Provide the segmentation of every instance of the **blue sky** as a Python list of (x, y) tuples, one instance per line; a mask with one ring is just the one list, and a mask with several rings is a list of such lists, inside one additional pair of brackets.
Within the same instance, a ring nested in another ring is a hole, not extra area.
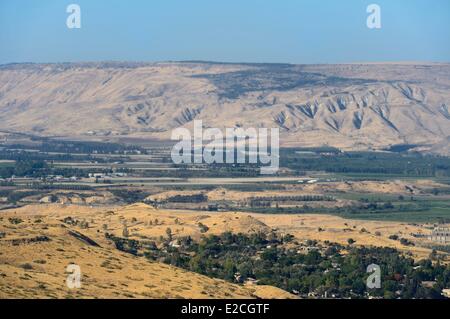
[[(262, 62), (327, 63), (375, 61), (450, 61), (450, 0), (225, 0), (4, 0), (0, 0), (0, 63), (21, 62), (60, 62), (114, 60), (141, 61), (204, 60), (230, 62)], [(66, 25), (66, 8), (71, 2), (81, 6), (82, 29), (68, 29)], [(372, 3), (380, 4), (382, 28), (378, 30), (368, 29), (366, 25), (366, 7)]]

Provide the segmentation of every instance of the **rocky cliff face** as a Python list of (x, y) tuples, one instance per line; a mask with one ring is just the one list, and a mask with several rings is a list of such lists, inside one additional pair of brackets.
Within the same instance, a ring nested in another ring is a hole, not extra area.
[(81, 138), (93, 137), (98, 138), (131, 137), (168, 139), (173, 128), (182, 126), (191, 127), (194, 119), (202, 119), (205, 127), (280, 127), (282, 145), (311, 146), (329, 145), (349, 149), (381, 148), (396, 144), (418, 144), (421, 149), (444, 153), (449, 153), (450, 125), (450, 64), (362, 64), (328, 65), (238, 64), (188, 62), (184, 63), (91, 63), (69, 64), (20, 64), (0, 66), (0, 130)]

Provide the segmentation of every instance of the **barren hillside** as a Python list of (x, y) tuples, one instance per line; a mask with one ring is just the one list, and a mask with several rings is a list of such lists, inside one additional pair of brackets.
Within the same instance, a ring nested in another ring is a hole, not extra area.
[(326, 144), (347, 149), (381, 148), (396, 144), (418, 144), (421, 149), (442, 153), (449, 153), (450, 119), (450, 64), (369, 64), (323, 65), (245, 64), (191, 63), (95, 63), (73, 64), (17, 64), (0, 66), (0, 130), (80, 138), (112, 139), (126, 137), (169, 139), (173, 128), (192, 125), (193, 119), (202, 119), (205, 127), (280, 127), (282, 145), (297, 145), (318, 146)]

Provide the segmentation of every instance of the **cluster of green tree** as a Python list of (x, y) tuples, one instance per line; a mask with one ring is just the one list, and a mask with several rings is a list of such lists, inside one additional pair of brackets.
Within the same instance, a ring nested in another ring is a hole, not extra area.
[(164, 201), (170, 202), (177, 203), (197, 203), (206, 202), (208, 201), (208, 197), (204, 194), (194, 194), (192, 195), (176, 195), (168, 198)]
[(113, 189), (108, 189), (113, 195), (119, 198), (124, 202), (128, 204), (130, 204), (138, 202), (142, 202), (151, 194), (142, 190), (137, 189), (115, 188), (111, 188)]
[(337, 148), (329, 146), (322, 146), (320, 147), (305, 147), (295, 148), (296, 152), (310, 152), (318, 154), (337, 154), (335, 155), (342, 153), (340, 152), (342, 151)]
[(57, 175), (65, 177), (87, 177), (88, 171), (76, 168), (68, 168), (54, 167), (50, 165), (45, 161), (41, 160), (38, 161), (34, 160), (18, 160), (12, 165), (4, 166), (0, 167), (0, 178), (10, 178), (13, 176), (20, 177), (41, 178), (45, 178), (51, 175)]
[(440, 188), (427, 189), (423, 191), (426, 193), (429, 193), (436, 196), (443, 195), (450, 195), (450, 187), (442, 187)]
[(14, 217), (10, 217), (9, 219), (8, 217), (8, 221), (12, 224), (17, 225), (23, 222), (23, 220), (19, 218)]
[(314, 207), (306, 205), (291, 207), (272, 207), (269, 205), (264, 205), (245, 207), (240, 207), (241, 210), (246, 211), (267, 214), (310, 214), (314, 213), (327, 214), (340, 215), (344, 217), (362, 214), (400, 213), (403, 212), (416, 212), (427, 211), (429, 208), (425, 202), (401, 204), (392, 204), (391, 202), (379, 203), (372, 202), (370, 203), (363, 203), (339, 207)]
[(139, 250), (142, 246), (139, 241), (131, 239), (118, 237), (108, 233), (105, 233), (105, 238), (113, 241), (115, 245), (116, 249), (135, 255), (138, 255)]
[(296, 196), (279, 196), (257, 197), (252, 197), (251, 200), (255, 200), (274, 201), (326, 201), (336, 201), (335, 197), (330, 196), (320, 195), (300, 195)]
[[(249, 205), (252, 207), (264, 206), (268, 206), (273, 202), (313, 202), (326, 201), (328, 202), (337, 200), (331, 196), (319, 195), (300, 195), (298, 196), (277, 196), (255, 197), (249, 198)], [(267, 202), (269, 205), (265, 205)]]
[(37, 182), (33, 182), (35, 183), (30, 183), (25, 185), (24, 188), (28, 189), (45, 190), (72, 190), (76, 191), (89, 190), (95, 190), (91, 186), (78, 184), (57, 184), (46, 182), (41, 183)]
[(19, 176), (40, 177), (44, 176), (48, 174), (49, 168), (45, 161), (31, 161), (28, 160), (24, 161), (16, 161), (14, 165), (4, 167), (0, 167), (0, 177), (4, 178), (8, 178), (12, 176)]
[(62, 162), (67, 161), (87, 161), (89, 162), (94, 161), (101, 162), (105, 162), (104, 158), (99, 158), (93, 157), (89, 155), (77, 155), (67, 154), (43, 153), (32, 151), (27, 151), (19, 149), (8, 149), (6, 150), (0, 150), (0, 158), (5, 160), (26, 161), (58, 161)]
[(212, 165), (195, 167), (191, 165), (173, 165), (177, 170), (145, 170), (141, 172), (142, 176), (147, 177), (162, 177), (185, 178), (216, 177), (256, 177), (260, 176), (260, 169), (258, 166), (251, 164), (238, 164), (234, 165), (224, 164), (223, 165), (216, 164)]
[(49, 152), (73, 154), (94, 154), (92, 153), (101, 154), (131, 154), (136, 153), (145, 154), (146, 150), (138, 146), (127, 145), (115, 143), (97, 142), (68, 141), (60, 141), (45, 139), (43, 142), (31, 145), (13, 144), (8, 146), (9, 149), (31, 149), (38, 150), (45, 153)]
[(26, 190), (22, 191), (18, 191), (14, 189), (9, 189), (5, 190), (0, 190), (0, 197), (6, 197), (8, 202), (11, 203), (15, 204), (16, 203), (22, 199), (29, 196), (33, 196), (39, 194), (39, 192), (35, 191)]
[(89, 223), (85, 220), (78, 220), (69, 216), (67, 217), (66, 217), (61, 221), (69, 225), (75, 226), (79, 226), (80, 228), (85, 229), (89, 228)]
[[(232, 190), (246, 192), (250, 191), (255, 192), (270, 190), (285, 190), (286, 188), (284, 185), (272, 183), (247, 183), (243, 184), (226, 184), (222, 185), (223, 189)], [(192, 184), (188, 185), (161, 185), (160, 187), (164, 190), (176, 190), (181, 191), (192, 190), (203, 191), (207, 192), (216, 189), (217, 185), (203, 185)]]
[(206, 233), (209, 229), (209, 227), (205, 225), (200, 222), (198, 224), (199, 229), (200, 227), (200, 232), (202, 233)]
[(430, 155), (393, 153), (369, 152), (356, 152), (338, 153), (331, 156), (317, 156), (313, 160), (298, 153), (298, 149), (280, 149), (280, 165), (294, 170), (307, 171), (324, 171), (332, 173), (347, 173), (370, 174), (396, 175), (426, 177), (446, 177), (450, 176), (450, 162), (447, 157)]
[[(332, 296), (339, 298), (365, 298), (370, 295), (386, 298), (442, 298), (441, 293), (443, 288), (448, 288), (450, 284), (450, 267), (434, 263), (427, 259), (416, 263), (412, 258), (406, 257), (394, 249), (386, 248), (361, 248), (331, 244), (322, 252), (314, 248), (305, 253), (299, 253), (299, 246), (285, 245), (286, 241), (291, 241), (293, 237), (281, 238), (274, 235), (255, 234), (249, 235), (225, 233), (219, 236), (204, 237), (197, 243), (188, 238), (180, 240), (179, 248), (167, 246), (161, 250), (153, 247), (144, 253), (147, 258), (157, 260), (215, 278), (219, 278), (234, 282), (244, 282), (248, 280), (256, 280), (259, 284), (272, 285), (305, 297), (312, 295), (319, 297)], [(381, 267), (381, 289), (369, 289), (366, 284), (368, 276), (367, 267), (373, 263)], [(422, 283), (427, 281), (432, 283), (432, 288)]]

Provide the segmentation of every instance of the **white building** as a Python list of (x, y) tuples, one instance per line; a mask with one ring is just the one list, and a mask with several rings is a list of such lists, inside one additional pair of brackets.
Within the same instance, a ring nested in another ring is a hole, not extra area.
[(101, 173), (89, 173), (89, 177), (92, 178), (103, 178), (104, 175)]
[(439, 226), (441, 227), (436, 227), (432, 232), (430, 238), (430, 240), (434, 241), (439, 243), (446, 244), (450, 243), (450, 229), (449, 227), (445, 227)]

